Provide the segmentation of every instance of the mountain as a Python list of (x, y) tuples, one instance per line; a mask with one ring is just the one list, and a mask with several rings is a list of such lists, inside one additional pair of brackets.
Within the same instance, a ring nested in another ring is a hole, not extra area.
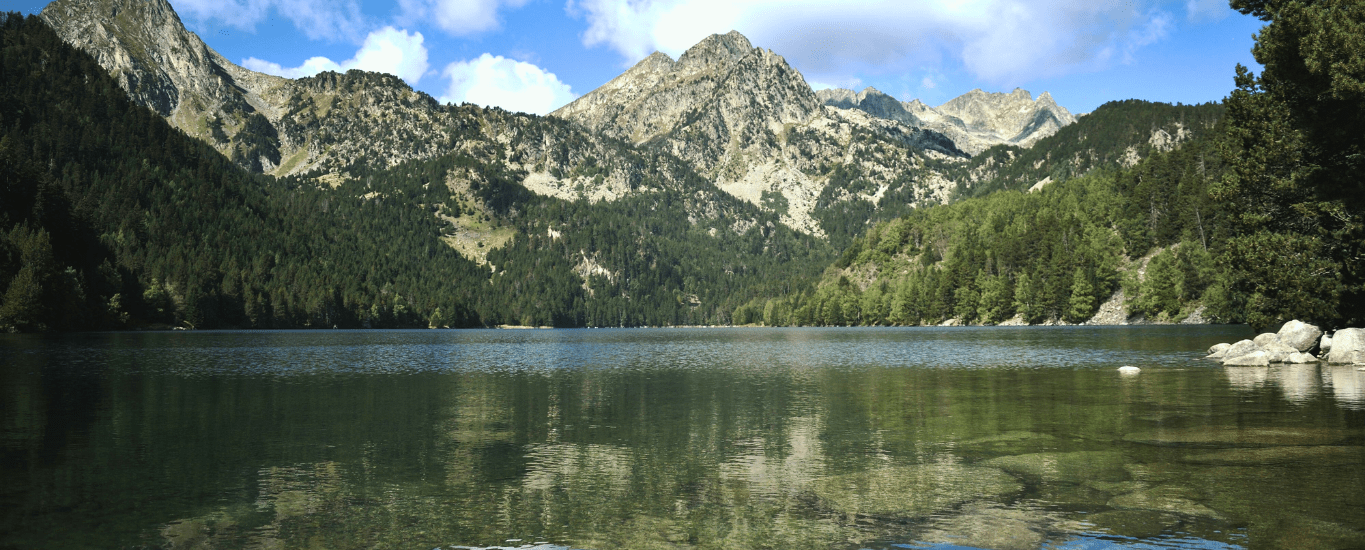
[[(903, 192), (907, 203), (927, 203), (944, 200), (952, 186), (922, 169), (924, 162), (943, 159), (965, 160), (966, 155), (941, 134), (870, 116), (857, 110), (826, 108), (801, 75), (776, 53), (753, 47), (745, 37), (734, 31), (707, 37), (675, 60), (656, 52), (611, 81), (550, 114), (595, 131), (676, 155), (730, 194), (781, 214), (785, 224), (810, 234), (829, 235), (833, 230), (814, 210), (853, 200), (879, 204), (890, 190)], [(828, 189), (834, 168), (841, 166), (865, 182), (858, 188)]]
[[(0, 120), (0, 286), (0, 330), (31, 330), (172, 324), (200, 328), (391, 327), (495, 325), (620, 326), (728, 323), (733, 308), (756, 295), (809, 284), (834, 254), (828, 244), (783, 227), (776, 216), (722, 192), (678, 158), (591, 133), (569, 122), (465, 105), (433, 107), (439, 115), (461, 124), (450, 128), (452, 147), (430, 158), (403, 161), (391, 167), (361, 158), (338, 171), (277, 177), (247, 171), (200, 140), (188, 137), (151, 109), (136, 104), (93, 57), (68, 45), (40, 20), (9, 14), (0, 30)], [(396, 87), (378, 74), (319, 75), (309, 82), (364, 94)]]
[[(1219, 271), (1214, 260), (1227, 248), (1231, 219), (1209, 194), (1225, 171), (1220, 153), (1222, 104), (1170, 105), (1130, 100), (1109, 103), (1028, 149), (1000, 144), (973, 158), (965, 170), (963, 191), (951, 204), (931, 206), (874, 226), (853, 242), (829, 268), (814, 289), (745, 304), (734, 315), (738, 319), (769, 324), (832, 325), (933, 324), (986, 324), (1196, 322), (1236, 319), (1235, 304), (1229, 301), (1226, 274)], [(1049, 169), (1056, 178), (1028, 184)], [(980, 176), (978, 188), (970, 188), (971, 176)]]
[(1048, 92), (1043, 92), (1035, 101), (1029, 92), (1017, 88), (1011, 93), (988, 93), (976, 89), (934, 108), (917, 100), (902, 102), (869, 86), (860, 92), (844, 89), (824, 89), (816, 94), (825, 105), (848, 109), (858, 109), (876, 117), (900, 122), (911, 127), (929, 129), (947, 136), (963, 151), (975, 155), (994, 145), (1007, 144), (1027, 148), (1063, 127), (1076, 122), (1076, 118), (1066, 109), (1057, 104)]

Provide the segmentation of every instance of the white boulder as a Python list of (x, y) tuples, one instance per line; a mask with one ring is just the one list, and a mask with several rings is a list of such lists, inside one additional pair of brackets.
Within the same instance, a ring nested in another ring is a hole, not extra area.
[(1296, 320), (1291, 320), (1283, 325), (1276, 334), (1280, 342), (1295, 349), (1300, 352), (1306, 352), (1311, 349), (1323, 333), (1318, 327), (1313, 325)]
[(1346, 364), (1365, 363), (1365, 329), (1353, 328), (1346, 328), (1336, 331), (1333, 335), (1331, 341), (1331, 351), (1327, 356), (1328, 364)]
[(1270, 362), (1269, 354), (1264, 351), (1259, 350), (1248, 354), (1244, 354), (1236, 357), (1231, 357), (1223, 361), (1223, 365), (1228, 366), (1268, 366)]

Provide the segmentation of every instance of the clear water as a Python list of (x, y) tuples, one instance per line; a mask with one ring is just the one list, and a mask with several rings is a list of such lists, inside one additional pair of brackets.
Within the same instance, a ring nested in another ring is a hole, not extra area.
[[(0, 337), (0, 548), (527, 548), (556, 549), (931, 548), (1365, 548), (1365, 372), (1338, 366), (1224, 367), (1199, 359), (1209, 345), (1250, 336), (1243, 327), (557, 330), (553, 331), (177, 332)], [(1119, 375), (1122, 364), (1142, 367), (1138, 376)]]

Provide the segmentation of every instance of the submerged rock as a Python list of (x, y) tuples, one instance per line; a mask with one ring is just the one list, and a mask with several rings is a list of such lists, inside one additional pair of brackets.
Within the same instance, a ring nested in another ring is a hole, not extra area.
[(1141, 490), (1115, 497), (1109, 501), (1108, 506), (1122, 510), (1147, 510), (1220, 520), (1224, 518), (1220, 513), (1196, 501), (1200, 496), (1196, 490), (1176, 485), (1162, 485), (1153, 488)]
[(1113, 510), (1086, 515), (1086, 520), (1093, 525), (1105, 531), (1116, 535), (1141, 539), (1158, 537), (1168, 529), (1181, 523), (1176, 517), (1165, 513), (1146, 510)]
[(1141, 369), (1137, 367), (1133, 366), (1123, 366), (1118, 369), (1120, 374), (1127, 375), (1136, 375), (1140, 373)]
[(1313, 445), (1326, 445), (1342, 441), (1352, 436), (1351, 432), (1325, 428), (1280, 428), (1195, 427), (1191, 428), (1163, 429), (1130, 433), (1124, 437), (1125, 441), (1142, 444), (1161, 446), (1210, 446), (1219, 447), (1228, 446), (1261, 447)]
[(981, 464), (1000, 469), (1026, 479), (1040, 480), (1048, 483), (1057, 482), (1078, 484), (1088, 481), (1121, 481), (1127, 478), (1127, 472), (1123, 467), (1125, 459), (1122, 453), (1110, 451), (1080, 451), (1065, 453), (1036, 453), (1001, 457), (985, 461)]
[(1036, 510), (980, 506), (968, 509), (956, 514), (934, 521), (929, 529), (916, 537), (921, 542), (995, 550), (1036, 550), (1045, 542), (1047, 534), (1055, 520)]
[(1184, 462), (1196, 464), (1262, 466), (1260, 465), (1300, 462), (1306, 462), (1316, 466), (1365, 464), (1365, 447), (1357, 446), (1289, 446), (1251, 449), (1232, 449), (1192, 454), (1181, 460)]
[(1307, 352), (1315, 345), (1318, 339), (1323, 333), (1319, 327), (1296, 320), (1291, 320), (1283, 325), (1276, 334), (1279, 341), (1284, 344), (1291, 347), (1300, 352)]
[(1024, 488), (1015, 478), (996, 468), (950, 464), (925, 464), (909, 466), (892, 467), (834, 476), (817, 481), (812, 487), (814, 495), (822, 506), (833, 511), (851, 516), (866, 516), (888, 519), (902, 519), (928, 516), (967, 502), (983, 499), (991, 499), (1018, 492)]

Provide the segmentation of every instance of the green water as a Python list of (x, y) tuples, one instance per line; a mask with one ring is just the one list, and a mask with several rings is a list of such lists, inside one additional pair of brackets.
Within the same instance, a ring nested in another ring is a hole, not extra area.
[[(577, 330), (543, 331), (190, 332), (0, 337), (0, 548), (391, 548), (518, 547), (607, 549), (880, 548), (1365, 548), (1365, 371), (1324, 365), (1226, 368), (1199, 359), (1208, 345), (1250, 336), (1243, 327), (1023, 328)], [(1118, 375), (1121, 364), (1142, 367), (1138, 376)]]

